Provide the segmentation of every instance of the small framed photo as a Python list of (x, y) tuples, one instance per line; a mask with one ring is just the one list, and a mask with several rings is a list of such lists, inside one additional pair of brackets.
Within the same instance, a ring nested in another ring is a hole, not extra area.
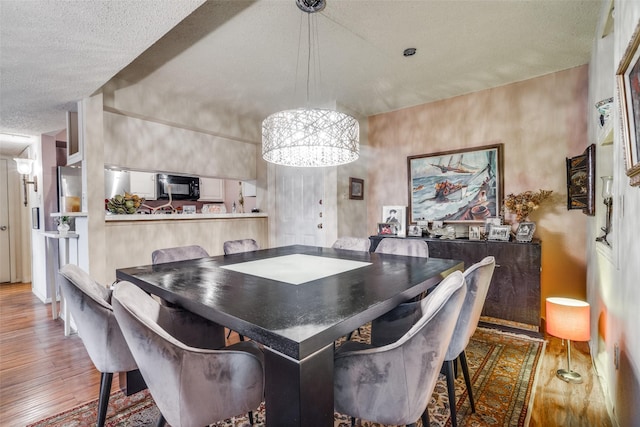
[(421, 237), (422, 235), (422, 230), (420, 226), (416, 225), (411, 225), (408, 230), (408, 236), (415, 237)]
[(351, 177), (349, 179), (349, 199), (358, 200), (363, 200), (364, 190), (364, 181), (365, 180)]
[(488, 233), (488, 239), (490, 240), (509, 241), (510, 239), (511, 225), (492, 225)]
[(194, 205), (184, 205), (183, 208), (183, 214), (195, 214), (196, 212), (196, 206)]
[(491, 227), (495, 225), (502, 225), (502, 218), (500, 217), (490, 217), (485, 219), (485, 232), (488, 236), (489, 235)]
[(480, 240), (481, 238), (481, 227), (479, 226), (469, 226), (469, 230), (468, 235), (469, 240)]
[(387, 223), (396, 225), (396, 234), (400, 237), (406, 237), (406, 206), (383, 206), (382, 211), (382, 223)]
[(378, 223), (378, 235), (396, 235), (397, 233), (397, 229), (395, 224), (389, 223)]
[(531, 242), (535, 231), (536, 225), (532, 222), (523, 222), (519, 224), (516, 233), (516, 241), (521, 242)]

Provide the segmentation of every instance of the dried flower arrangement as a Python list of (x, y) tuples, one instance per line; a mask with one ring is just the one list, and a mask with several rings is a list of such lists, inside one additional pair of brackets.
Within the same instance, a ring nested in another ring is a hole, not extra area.
[(541, 190), (537, 192), (527, 191), (517, 194), (512, 193), (507, 195), (504, 201), (503, 210), (507, 210), (512, 213), (515, 213), (517, 222), (522, 222), (527, 219), (532, 211), (538, 209), (539, 205), (552, 194), (552, 190)]

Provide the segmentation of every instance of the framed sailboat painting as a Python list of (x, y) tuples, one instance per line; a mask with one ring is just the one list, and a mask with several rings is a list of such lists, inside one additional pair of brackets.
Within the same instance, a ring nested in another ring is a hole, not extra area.
[(470, 222), (484, 222), (486, 217), (499, 217), (503, 194), (503, 144), (496, 144), (484, 146), (413, 156), (408, 156), (409, 222), (414, 224), (418, 221)]

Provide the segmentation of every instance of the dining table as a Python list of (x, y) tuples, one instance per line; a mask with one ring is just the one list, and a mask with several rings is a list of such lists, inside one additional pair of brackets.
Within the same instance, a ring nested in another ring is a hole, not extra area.
[(327, 427), (334, 425), (333, 365), (335, 344), (337, 340), (405, 302), (438, 285), (442, 279), (454, 271), (464, 269), (464, 263), (460, 260), (415, 257), (335, 249), (301, 245), (292, 245), (236, 254), (118, 269), (115, 274), (118, 280), (132, 282), (147, 292), (226, 327), (262, 345), (265, 355), (265, 409), (266, 427), (310, 426)]

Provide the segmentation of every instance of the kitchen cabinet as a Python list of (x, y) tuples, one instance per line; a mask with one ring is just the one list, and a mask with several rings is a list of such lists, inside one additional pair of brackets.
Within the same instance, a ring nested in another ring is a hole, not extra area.
[(210, 178), (200, 178), (200, 196), (199, 201), (223, 202), (225, 197), (224, 180), (220, 179)]
[(156, 200), (156, 174), (151, 172), (129, 171), (130, 189), (129, 193), (135, 194), (147, 200)]
[(67, 154), (67, 159), (66, 164), (71, 165), (82, 161), (83, 157), (83, 129), (81, 121), (81, 116), (78, 112), (68, 111), (66, 119), (67, 119), (67, 140), (66, 144)]
[[(482, 313), (481, 321), (507, 329), (514, 328), (540, 333), (540, 283), (541, 261), (541, 244), (538, 240), (528, 243), (493, 241), (475, 241), (464, 239), (447, 240), (422, 237), (428, 244), (430, 257), (439, 258), (449, 258), (463, 260), (466, 268), (488, 256), (495, 256), (496, 265)], [(385, 236), (371, 236), (371, 251), (375, 251), (379, 241)]]

